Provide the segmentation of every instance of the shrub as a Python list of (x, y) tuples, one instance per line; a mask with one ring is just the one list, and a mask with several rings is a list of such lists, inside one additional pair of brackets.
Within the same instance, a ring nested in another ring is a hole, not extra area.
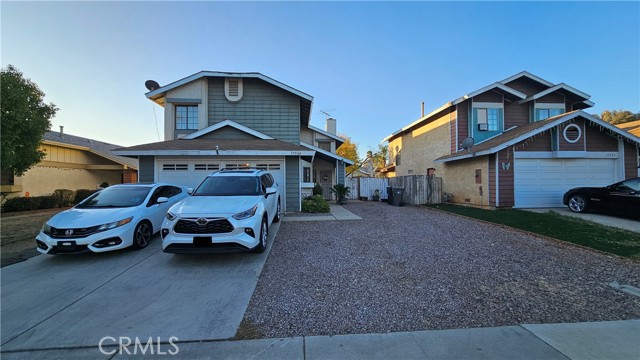
[(106, 188), (110, 186), (109, 185), (108, 182), (105, 182), (101, 183), (100, 187), (102, 188)]
[(330, 207), (327, 201), (320, 195), (315, 195), (302, 200), (302, 212), (309, 213), (327, 213), (330, 211)]
[(94, 193), (97, 190), (83, 189), (79, 189), (75, 191), (75, 195), (73, 200), (73, 204), (76, 205)]
[(318, 183), (317, 182), (314, 186), (313, 191), (313, 195), (323, 195), (323, 191), (322, 186)]
[(64, 189), (58, 189), (54, 191), (52, 195), (56, 197), (58, 201), (59, 206), (69, 206), (73, 204), (73, 202), (75, 195), (73, 191), (72, 190)]
[(48, 196), (22, 197), (11, 198), (6, 200), (2, 207), (2, 212), (12, 212), (33, 210), (53, 208), (59, 207), (59, 198), (53, 195)]

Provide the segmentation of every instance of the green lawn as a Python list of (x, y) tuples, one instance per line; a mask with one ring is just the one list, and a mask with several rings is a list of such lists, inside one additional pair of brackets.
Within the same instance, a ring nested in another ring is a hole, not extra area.
[(445, 211), (512, 227), (585, 246), (613, 254), (636, 259), (640, 259), (640, 233), (636, 233), (611, 227), (601, 225), (575, 218), (561, 215), (556, 213), (537, 213), (513, 209), (489, 210), (445, 204), (428, 206), (428, 207)]

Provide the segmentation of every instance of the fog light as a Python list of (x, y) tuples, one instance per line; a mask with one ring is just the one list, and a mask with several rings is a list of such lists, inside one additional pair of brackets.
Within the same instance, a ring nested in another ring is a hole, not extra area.
[(162, 239), (164, 239), (169, 233), (169, 229), (162, 229), (161, 234)]
[(255, 236), (254, 232), (252, 228), (245, 228), (245, 233), (254, 238), (255, 238)]
[(122, 240), (119, 238), (111, 238), (107, 239), (101, 240), (93, 244), (92, 246), (98, 248), (102, 248), (114, 246), (118, 245), (122, 243)]
[(37, 247), (43, 250), (47, 250), (48, 248), (48, 246), (43, 242), (39, 240), (36, 240), (37, 244)]

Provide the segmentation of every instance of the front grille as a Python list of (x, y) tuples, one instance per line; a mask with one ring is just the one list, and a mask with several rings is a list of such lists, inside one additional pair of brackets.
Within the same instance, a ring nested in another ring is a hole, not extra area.
[[(85, 237), (97, 232), (98, 225), (93, 227), (83, 228), (57, 228), (51, 227), (51, 232), (46, 234), (53, 238), (62, 238), (66, 239), (75, 238), (80, 238)], [(67, 234), (68, 231), (71, 234)]]
[(175, 224), (174, 230), (176, 233), (193, 234), (203, 234), (226, 233), (232, 232), (234, 229), (233, 225), (226, 219), (207, 219), (208, 221), (206, 224), (200, 225), (196, 222), (199, 219), (181, 219)]

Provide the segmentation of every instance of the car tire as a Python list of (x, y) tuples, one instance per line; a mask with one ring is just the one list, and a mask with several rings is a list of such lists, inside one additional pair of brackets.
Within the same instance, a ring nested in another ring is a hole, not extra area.
[(150, 243), (152, 235), (153, 235), (152, 228), (151, 224), (147, 221), (141, 221), (136, 227), (133, 234), (133, 242), (132, 247), (137, 250), (145, 248)]
[(588, 207), (588, 202), (586, 198), (584, 196), (580, 195), (571, 195), (568, 200), (568, 206), (571, 211), (577, 213), (583, 213), (587, 211)]
[(273, 222), (276, 223), (280, 221), (281, 219), (281, 208), (280, 199), (278, 199), (277, 206), (277, 210), (275, 215), (273, 219)]
[(268, 230), (267, 219), (263, 217), (260, 230), (259, 241), (258, 245), (255, 247), (253, 251), (257, 253), (261, 253), (264, 252), (267, 246)]

